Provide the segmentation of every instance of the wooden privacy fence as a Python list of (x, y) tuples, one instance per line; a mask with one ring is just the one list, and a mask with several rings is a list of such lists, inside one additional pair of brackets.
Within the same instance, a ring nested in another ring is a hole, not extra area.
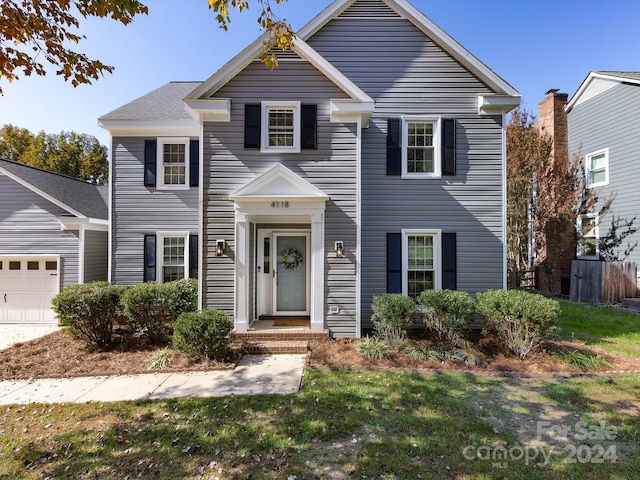
[(635, 298), (637, 294), (637, 283), (636, 279), (637, 271), (636, 262), (606, 262), (579, 260), (573, 260), (571, 270), (570, 300), (593, 304), (602, 302), (619, 303), (625, 298)]

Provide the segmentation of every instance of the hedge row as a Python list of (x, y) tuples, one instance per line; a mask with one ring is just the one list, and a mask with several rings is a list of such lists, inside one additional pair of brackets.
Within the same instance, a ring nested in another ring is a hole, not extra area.
[(181, 313), (197, 311), (197, 280), (185, 279), (161, 284), (147, 283), (130, 286), (118, 286), (103, 282), (97, 282), (68, 286), (52, 300), (53, 309), (57, 316), (61, 325), (68, 326), (77, 337), (102, 349), (113, 342), (114, 325), (121, 324), (134, 336), (147, 338), (151, 343), (158, 344), (166, 343), (173, 324)]
[(404, 338), (404, 332), (411, 324), (416, 315), (421, 315), (425, 326), (437, 347), (452, 348), (461, 346), (462, 340), (477, 311), (487, 319), (483, 334), (492, 336), (504, 347), (520, 358), (523, 359), (544, 340), (552, 337), (557, 329), (557, 323), (560, 310), (558, 301), (543, 296), (520, 290), (491, 290), (477, 294), (477, 302), (467, 292), (446, 290), (429, 290), (421, 293), (416, 302), (401, 294), (385, 294), (374, 297), (372, 307), (373, 313), (372, 320), (376, 337), (393, 345)]

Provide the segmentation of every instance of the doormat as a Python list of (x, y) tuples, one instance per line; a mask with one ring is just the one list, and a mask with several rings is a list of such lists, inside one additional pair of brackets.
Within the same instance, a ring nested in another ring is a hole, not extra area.
[(285, 327), (304, 326), (308, 326), (308, 320), (300, 319), (278, 319), (273, 321), (273, 326), (276, 327)]

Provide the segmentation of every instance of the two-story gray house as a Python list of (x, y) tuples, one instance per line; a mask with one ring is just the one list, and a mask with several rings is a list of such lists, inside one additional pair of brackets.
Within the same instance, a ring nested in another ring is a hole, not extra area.
[(520, 103), (518, 92), (405, 0), (336, 0), (297, 33), (291, 50), (278, 55), (279, 67), (270, 71), (259, 61), (264, 35), (204, 82), (170, 83), (100, 118), (101, 125), (111, 132), (110, 277), (115, 283), (160, 282), (190, 276), (199, 278), (201, 307), (224, 309), (233, 315), (237, 331), (247, 330), (257, 320), (284, 317), (308, 318), (312, 330), (330, 329), (336, 336), (358, 336), (370, 323), (372, 298), (377, 294), (395, 292), (415, 296), (425, 289), (455, 288), (472, 293), (505, 286), (505, 114)]
[[(598, 239), (609, 230), (613, 216), (628, 220), (636, 218), (634, 226), (640, 222), (640, 170), (637, 165), (637, 153), (640, 143), (640, 72), (622, 72), (600, 71), (590, 73), (566, 106), (569, 154), (579, 154), (584, 161), (587, 185), (600, 191), (600, 198), (614, 196), (611, 211), (601, 220), (595, 213), (584, 215), (580, 220), (580, 227), (584, 235), (579, 247), (578, 258), (599, 260)], [(620, 250), (624, 251), (627, 241), (630, 245), (639, 244), (626, 260), (640, 263), (640, 231), (626, 239)]]

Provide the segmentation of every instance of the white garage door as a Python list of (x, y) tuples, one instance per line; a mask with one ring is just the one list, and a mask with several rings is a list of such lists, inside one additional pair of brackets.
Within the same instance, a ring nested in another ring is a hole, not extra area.
[(54, 313), (51, 309), (51, 299), (59, 292), (58, 267), (58, 262), (56, 258), (28, 257), (22, 258), (0, 257), (0, 323), (55, 323)]

